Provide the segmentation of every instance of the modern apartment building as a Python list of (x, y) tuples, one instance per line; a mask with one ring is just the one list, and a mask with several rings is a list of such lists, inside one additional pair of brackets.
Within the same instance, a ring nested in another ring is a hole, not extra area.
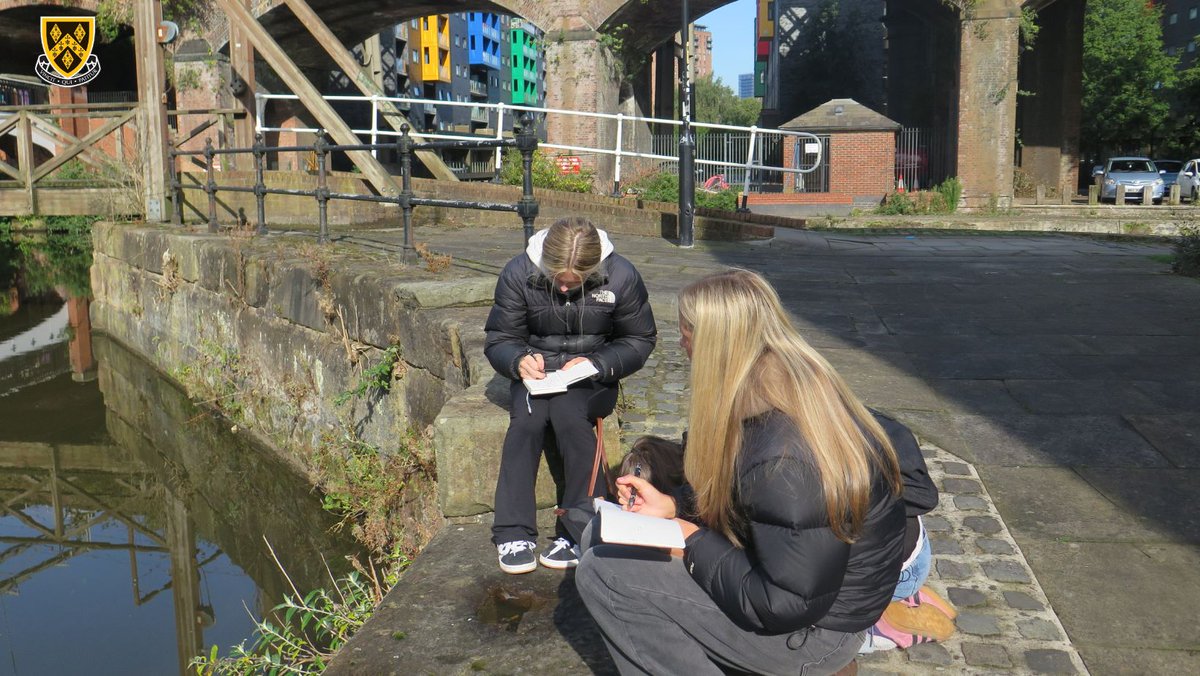
[(1168, 53), (1179, 57), (1178, 69), (1182, 70), (1188, 68), (1195, 63), (1197, 51), (1197, 37), (1200, 33), (1200, 0), (1164, 0), (1158, 3), (1162, 8), (1162, 27), (1163, 47)]
[(712, 53), (712, 34), (705, 25), (693, 24), (691, 32), (692, 36), (692, 61), (693, 69), (691, 76), (695, 79), (711, 78), (713, 74)]
[(524, 19), (511, 19), (510, 24), (510, 41), (512, 96), (512, 103), (536, 106), (541, 103), (542, 82), (539, 53), (541, 31)]
[[(428, 100), (432, 103), (398, 103), (416, 131), (495, 137), (497, 113), (468, 105), (474, 103), (543, 106), (545, 101), (545, 64), (541, 49), (543, 31), (525, 20), (488, 12), (455, 12), (418, 17), (389, 28), (354, 48), (354, 54), (368, 68), (386, 96)], [(491, 177), (492, 153), (457, 151), (443, 154), (447, 163), (463, 177)], [(362, 103), (334, 102), (334, 106), (355, 129), (371, 128), (370, 107)], [(329, 94), (360, 94), (345, 75), (334, 70), (324, 90)], [(509, 132), (518, 116), (510, 111), (504, 115), (503, 128)], [(379, 129), (389, 128), (383, 121), (375, 121)]]
[(755, 77), (753, 73), (746, 73), (738, 75), (738, 94), (739, 98), (750, 98), (754, 97)]

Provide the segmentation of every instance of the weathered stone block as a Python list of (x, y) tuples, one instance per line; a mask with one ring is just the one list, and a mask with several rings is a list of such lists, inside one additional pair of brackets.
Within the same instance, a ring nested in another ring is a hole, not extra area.
[(1004, 591), (1003, 595), (1007, 604), (1012, 608), (1021, 610), (1042, 611), (1045, 607), (1042, 603), (1026, 593), (1017, 591)]
[(967, 665), (978, 667), (994, 667), (1007, 668), (1012, 666), (1012, 661), (1003, 646), (992, 644), (964, 642), (962, 648)]
[(1001, 582), (1006, 582), (1029, 583), (1032, 581), (1028, 572), (1020, 562), (1014, 561), (997, 561), (993, 562), (984, 562), (982, 566), (985, 573), (989, 578)]
[(1000, 633), (998, 618), (994, 616), (980, 613), (968, 612), (964, 612), (959, 614), (955, 622), (960, 631), (970, 634), (977, 635), (995, 635)]
[(282, 273), (269, 279), (269, 288), (267, 306), (286, 320), (317, 331), (324, 331), (327, 325), (324, 313), (320, 307), (320, 299), (321, 285), (309, 269), (297, 266), (281, 266)]
[(492, 304), (497, 279), (490, 276), (481, 276), (455, 280), (421, 281), (404, 281), (397, 283), (394, 287), (399, 298), (406, 306), (430, 309), (435, 308), (460, 307)]
[(986, 605), (988, 600), (986, 595), (977, 590), (962, 588), (949, 588), (947, 591), (951, 603), (959, 607), (966, 607)]

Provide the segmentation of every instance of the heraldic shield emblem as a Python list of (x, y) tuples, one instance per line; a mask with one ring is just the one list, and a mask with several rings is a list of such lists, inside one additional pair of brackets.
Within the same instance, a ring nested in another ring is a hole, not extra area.
[(95, 17), (69, 16), (65, 17), (41, 17), (41, 39), (44, 53), (38, 57), (36, 68), (37, 75), (48, 83), (66, 87), (79, 86), (94, 79), (100, 72), (99, 60), (92, 53), (95, 40)]

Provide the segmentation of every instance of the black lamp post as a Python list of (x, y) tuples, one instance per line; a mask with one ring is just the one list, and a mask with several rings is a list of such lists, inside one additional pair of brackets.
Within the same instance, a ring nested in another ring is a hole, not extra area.
[(681, 247), (690, 248), (694, 245), (694, 208), (695, 186), (694, 157), (694, 140), (691, 133), (691, 85), (688, 72), (690, 64), (689, 51), (690, 34), (688, 0), (681, 0), (682, 30), (681, 36), (682, 54), (680, 72), (681, 132), (679, 140), (679, 235)]

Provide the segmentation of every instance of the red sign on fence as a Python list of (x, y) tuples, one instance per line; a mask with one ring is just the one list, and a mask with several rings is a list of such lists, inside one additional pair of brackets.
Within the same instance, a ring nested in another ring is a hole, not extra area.
[(561, 174), (577, 174), (581, 173), (582, 164), (580, 156), (569, 156), (565, 155), (556, 157), (555, 161)]

